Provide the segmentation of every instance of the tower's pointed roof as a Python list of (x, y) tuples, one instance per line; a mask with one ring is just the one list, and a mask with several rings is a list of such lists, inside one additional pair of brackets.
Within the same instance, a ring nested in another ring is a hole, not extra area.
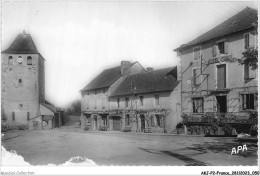
[(26, 34), (24, 31), (23, 33), (19, 34), (10, 46), (9, 48), (1, 52), (4, 53), (21, 54), (38, 54), (38, 51), (34, 43), (30, 34)]

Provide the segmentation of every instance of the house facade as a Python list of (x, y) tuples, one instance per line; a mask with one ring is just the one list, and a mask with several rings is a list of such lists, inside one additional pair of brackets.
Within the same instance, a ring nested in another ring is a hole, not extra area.
[(45, 60), (42, 56), (38, 51), (30, 35), (25, 33), (23, 33), (18, 35), (17, 37), (7, 50), (2, 51), (1, 56), (1, 107), (2, 125), (9, 126), (25, 126), (26, 128), (35, 129), (52, 128), (54, 114), (55, 112), (55, 106), (51, 105), (50, 103), (46, 103), (45, 96), (45, 79), (44, 64)]
[(81, 109), (82, 113), (81, 118), (81, 122), (82, 128), (86, 128), (92, 130), (113, 130), (109, 124), (112, 123), (116, 123), (118, 120), (110, 117), (110, 103), (108, 98), (110, 95), (119, 85), (127, 76), (138, 73), (144, 72), (145, 70), (138, 62), (132, 63), (128, 61), (122, 61), (120, 66), (108, 69), (105, 70), (101, 73), (82, 89), (81, 92), (82, 97), (81, 102)]
[(156, 70), (149, 70), (146, 72), (133, 75), (127, 77), (119, 86), (109, 97), (111, 117), (118, 119), (118, 123), (111, 123), (110, 129), (116, 129), (124, 131), (141, 132), (169, 133), (175, 130), (177, 123), (180, 122), (180, 103), (179, 105), (180, 97), (180, 89), (178, 86), (179, 81), (177, 81), (177, 67), (172, 67)]
[(229, 122), (233, 122), (242, 118), (249, 117), (252, 112), (257, 112), (258, 96), (258, 81), (257, 70), (254, 70), (246, 63), (242, 65), (239, 61), (244, 57), (242, 53), (251, 48), (257, 48), (257, 39), (258, 35), (257, 28), (257, 10), (247, 8), (234, 16), (188, 43), (180, 46), (179, 48), (175, 49), (180, 60), (178, 76), (181, 81), (181, 111), (184, 116), (191, 119), (202, 118), (205, 113), (211, 113), (215, 118), (226, 119), (233, 119)]

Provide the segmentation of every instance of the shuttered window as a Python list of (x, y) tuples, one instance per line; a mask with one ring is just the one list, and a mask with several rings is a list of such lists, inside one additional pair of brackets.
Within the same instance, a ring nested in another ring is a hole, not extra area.
[(155, 106), (159, 106), (159, 95), (155, 95), (154, 98), (155, 96)]
[(199, 68), (193, 68), (192, 73), (192, 82), (193, 86), (197, 86), (197, 85), (201, 84), (201, 69)]
[(252, 70), (247, 62), (246, 64), (245, 62), (244, 67), (244, 78), (245, 80), (252, 79), (256, 78), (256, 72), (257, 74), (256, 70)]
[(204, 108), (203, 97), (198, 97), (200, 98), (194, 98), (192, 99), (193, 109), (193, 113), (203, 113), (204, 109), (203, 106)]
[(193, 57), (194, 61), (200, 60), (200, 47), (197, 47), (193, 49)]
[(224, 64), (220, 65), (218, 65), (217, 68), (217, 87), (218, 89), (222, 89), (226, 88), (226, 65)]
[(215, 57), (219, 55), (220, 54), (228, 54), (228, 42), (226, 41), (220, 41), (222, 42), (217, 42), (217, 44), (213, 45), (212, 50), (213, 57)]
[(256, 110), (257, 108), (257, 104), (258, 98), (257, 94), (243, 94), (241, 95), (242, 97), (242, 109), (245, 110)]
[(250, 33), (246, 33), (245, 35), (244, 33), (244, 48), (247, 49), (255, 46), (256, 44), (256, 40), (254, 34)]

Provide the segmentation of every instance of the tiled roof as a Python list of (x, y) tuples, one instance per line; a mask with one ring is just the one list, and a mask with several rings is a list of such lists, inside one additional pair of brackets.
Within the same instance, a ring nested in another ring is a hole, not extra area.
[(178, 67), (169, 67), (171, 68), (166, 68), (137, 74), (126, 77), (126, 78), (119, 86), (113, 93), (112, 91), (111, 97), (126, 95), (137, 94), (150, 93), (154, 92), (167, 91), (172, 91), (178, 84), (179, 83), (176, 78), (177, 68)]
[(4, 53), (21, 54), (38, 54), (38, 51), (34, 43), (30, 34), (29, 34), (21, 33), (23, 34), (19, 34), (10, 46), (9, 48), (1, 52)]
[(116, 80), (120, 78), (121, 74), (121, 68), (120, 66), (112, 68), (108, 69), (107, 69), (102, 72), (95, 78), (82, 89), (81, 91), (86, 90), (91, 90), (101, 88), (108, 87), (112, 85)]
[(175, 49), (175, 51), (181, 49), (192, 46), (196, 45), (215, 39), (241, 31), (257, 26), (257, 22), (258, 18), (257, 14), (258, 14), (257, 10), (248, 7), (246, 8), (227, 20), (212, 29), (198, 37), (186, 44), (180, 46), (179, 48)]

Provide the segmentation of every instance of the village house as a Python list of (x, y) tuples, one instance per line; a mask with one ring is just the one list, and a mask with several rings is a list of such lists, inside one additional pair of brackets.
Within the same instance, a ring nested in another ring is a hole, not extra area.
[(119, 120), (118, 124), (113, 123), (111, 129), (116, 129), (124, 131), (145, 132), (167, 133), (174, 131), (178, 122), (180, 122), (180, 95), (179, 88), (177, 88), (179, 81), (177, 81), (177, 67), (169, 67), (171, 68), (166, 68), (155, 70), (148, 68), (146, 72), (132, 75), (128, 76), (118, 87), (118, 88), (114, 90), (109, 97), (110, 107), (110, 114), (115, 118), (116, 116)]
[(45, 60), (38, 51), (30, 35), (24, 32), (18, 35), (8, 49), (2, 51), (1, 56), (1, 116), (2, 128), (15, 127), (34, 129), (48, 129), (53, 128), (54, 118), (56, 111), (55, 106), (45, 100), (45, 77), (44, 64)]
[(112, 123), (116, 124), (121, 120), (111, 116), (110, 111), (110, 102), (107, 100), (110, 95), (128, 75), (130, 75), (138, 73), (145, 72), (145, 69), (137, 62), (132, 63), (128, 61), (121, 61), (121, 65), (113, 68), (107, 69), (102, 72), (89, 83), (81, 90), (81, 97), (82, 95), (81, 104), (81, 109), (82, 113), (81, 118), (81, 122), (82, 128), (93, 130), (120, 130), (114, 124), (114, 128), (110, 128), (112, 127)]
[[(178, 77), (181, 82), (181, 109), (183, 120), (186, 125), (196, 124), (195, 122), (202, 122), (206, 118), (216, 118), (219, 125), (227, 123), (234, 127), (234, 123), (241, 122), (245, 124), (249, 123), (248, 127), (242, 128), (250, 128), (250, 122), (241, 120), (249, 117), (257, 111), (258, 101), (258, 83), (257, 70), (253, 70), (246, 62), (242, 66), (239, 61), (243, 56), (243, 52), (250, 48), (257, 48), (258, 39), (257, 24), (257, 10), (253, 9), (247, 8), (205, 33), (190, 42), (175, 49), (180, 60), (178, 68)], [(237, 127), (236, 130), (242, 130)]]

